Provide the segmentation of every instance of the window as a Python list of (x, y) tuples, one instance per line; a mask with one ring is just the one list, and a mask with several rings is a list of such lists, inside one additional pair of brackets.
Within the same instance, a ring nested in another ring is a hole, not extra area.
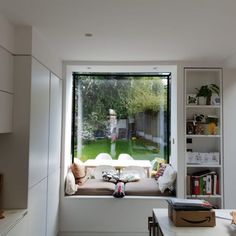
[(126, 153), (138, 160), (153, 160), (158, 157), (164, 159), (168, 162), (170, 151), (170, 146), (169, 142), (170, 134), (170, 87), (171, 77), (169, 73), (155, 74), (87, 74), (73, 73), (73, 82), (72, 137), (72, 158), (79, 158), (83, 161), (90, 159), (95, 159), (99, 153), (109, 153), (113, 159), (117, 159), (121, 153)]

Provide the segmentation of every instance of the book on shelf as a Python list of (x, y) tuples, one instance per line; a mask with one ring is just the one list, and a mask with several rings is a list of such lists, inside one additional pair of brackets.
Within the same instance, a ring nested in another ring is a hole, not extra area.
[(204, 171), (198, 172), (193, 173), (192, 175), (188, 175), (187, 178), (187, 194), (190, 195), (214, 195), (219, 194), (219, 182), (217, 173), (215, 171), (205, 170)]

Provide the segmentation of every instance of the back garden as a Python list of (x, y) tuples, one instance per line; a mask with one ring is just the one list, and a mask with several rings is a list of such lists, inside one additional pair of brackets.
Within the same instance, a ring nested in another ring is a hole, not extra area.
[(78, 157), (83, 161), (90, 159), (95, 159), (99, 153), (109, 153), (113, 159), (117, 159), (120, 153), (127, 153), (137, 160), (152, 160), (158, 157), (164, 159), (169, 155), (168, 140), (169, 134), (168, 130), (170, 114), (168, 108), (169, 103), (168, 98), (168, 76), (141, 76), (119, 75), (86, 75), (74, 74), (73, 115), (72, 140), (73, 152), (74, 158)]

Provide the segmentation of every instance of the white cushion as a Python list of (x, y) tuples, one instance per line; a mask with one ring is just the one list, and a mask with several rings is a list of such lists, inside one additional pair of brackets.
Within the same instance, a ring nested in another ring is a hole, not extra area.
[(65, 193), (69, 195), (70, 195), (74, 194), (77, 190), (78, 189), (78, 185), (75, 184), (75, 178), (70, 168), (69, 170), (66, 177), (66, 182)]
[(172, 166), (168, 165), (167, 166), (162, 176), (159, 177), (157, 181), (159, 185), (159, 188), (162, 193), (167, 189), (173, 190), (173, 185), (176, 179), (177, 173), (173, 168)]

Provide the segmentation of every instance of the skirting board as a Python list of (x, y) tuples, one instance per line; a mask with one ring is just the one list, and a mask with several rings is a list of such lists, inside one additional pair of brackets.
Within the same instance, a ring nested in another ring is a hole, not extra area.
[(148, 236), (148, 232), (138, 232), (134, 233), (128, 232), (60, 232), (58, 236)]

